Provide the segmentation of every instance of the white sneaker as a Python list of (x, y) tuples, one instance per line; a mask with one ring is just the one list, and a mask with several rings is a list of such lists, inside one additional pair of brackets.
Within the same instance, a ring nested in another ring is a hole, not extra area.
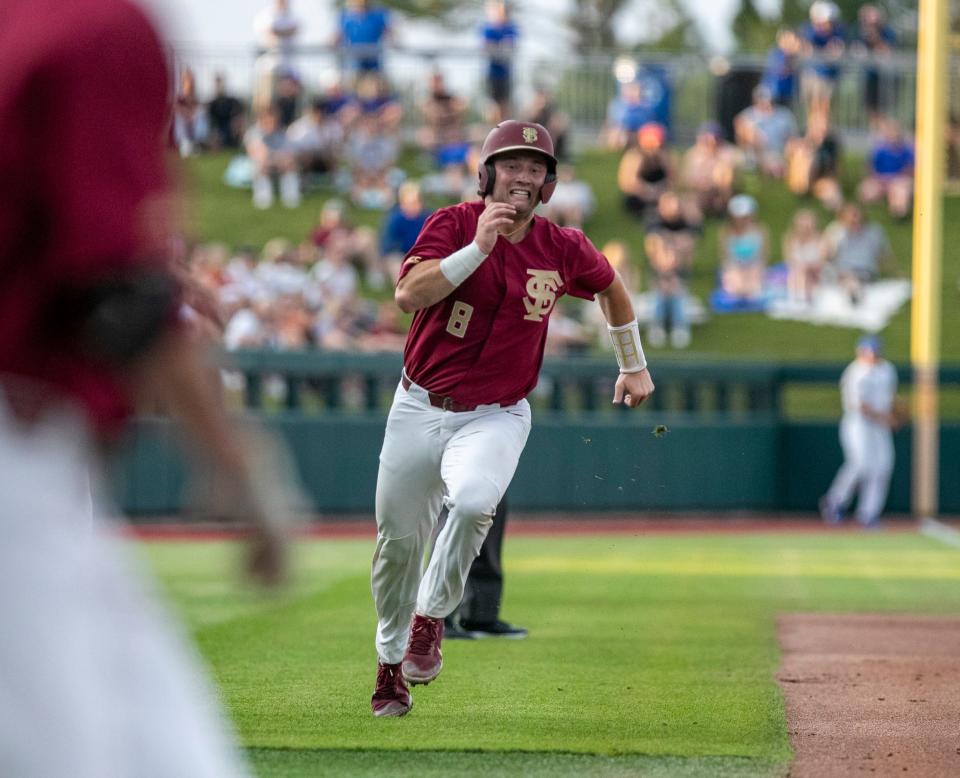
[(651, 324), (647, 330), (647, 342), (653, 347), (658, 348), (663, 347), (666, 343), (666, 332), (662, 326), (655, 324)]
[(298, 173), (292, 171), (283, 174), (280, 179), (280, 189), (282, 202), (286, 208), (298, 208), (301, 202), (300, 181)]
[(691, 340), (691, 334), (689, 328), (683, 327), (685, 328), (677, 328), (672, 330), (670, 340), (671, 340), (671, 344), (674, 348), (683, 349), (689, 347)]
[(252, 184), (253, 196), (253, 206), (258, 209), (267, 209), (271, 207), (273, 203), (273, 193), (272, 184), (269, 177), (261, 176), (254, 179)]

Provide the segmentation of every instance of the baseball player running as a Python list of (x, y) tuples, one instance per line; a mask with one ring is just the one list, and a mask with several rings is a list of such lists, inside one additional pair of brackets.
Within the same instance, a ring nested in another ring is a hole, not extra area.
[(228, 480), (235, 516), (257, 519), (250, 570), (270, 582), (282, 572), (282, 538), (270, 528), (249, 447), (241, 443), (220, 407), (192, 333), (178, 318), (182, 298), (164, 253), (166, 186), (164, 149), (169, 89), (164, 47), (142, 12), (127, 0), (5, 0), (0, 5), (0, 313), (0, 690), (0, 775), (9, 776), (224, 778), (248, 774), (194, 655), (132, 564), (115, 532), (91, 515), (90, 478), (98, 470), (96, 452), (114, 436), (140, 389), (148, 388), (180, 415), (205, 454)]
[[(526, 395), (535, 387), (543, 356), (549, 316), (558, 297), (566, 293), (591, 300), (596, 295), (609, 326), (620, 369), (612, 401), (635, 407), (654, 391), (629, 294), (618, 274), (580, 231), (558, 227), (533, 213), (539, 202), (548, 202), (556, 184), (556, 161), (549, 132), (539, 124), (509, 120), (494, 127), (483, 144), (479, 169), (479, 201), (443, 208), (430, 217), (403, 264), (394, 296), (401, 310), (415, 314), (404, 350), (404, 369), (387, 422), (378, 475), (376, 502), (378, 538), (372, 566), (372, 590), (378, 616), (376, 647), (379, 661), (372, 707), (375, 716), (404, 716), (413, 705), (407, 684), (428, 684), (442, 671), (443, 620), (461, 601), (465, 580), (515, 470), (530, 431), (531, 415)], [(442, 505), (449, 513), (425, 572), (422, 568), (424, 550)]]
[(877, 527), (885, 503), (894, 464), (893, 428), (898, 423), (893, 409), (897, 386), (897, 374), (892, 364), (881, 357), (881, 345), (878, 336), (865, 336), (858, 342), (855, 360), (844, 370), (840, 382), (843, 410), (840, 426), (840, 439), (844, 456), (844, 461), (827, 493), (820, 501), (821, 514), (827, 523), (840, 523), (844, 510), (858, 491), (859, 495), (856, 514), (860, 524), (869, 528)]

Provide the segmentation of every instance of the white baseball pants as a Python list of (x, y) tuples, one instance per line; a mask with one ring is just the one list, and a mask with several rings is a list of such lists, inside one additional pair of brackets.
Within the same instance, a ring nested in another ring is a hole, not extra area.
[(169, 620), (130, 559), (123, 541), (102, 521), (91, 517), (89, 478), (94, 459), (84, 420), (66, 408), (27, 428), (11, 417), (0, 393), (0, 625), (0, 775), (33, 778), (217, 778), (249, 775), (241, 759), (235, 752), (212, 689), (206, 685), (196, 656)]
[(859, 497), (856, 513), (860, 523), (868, 523), (878, 518), (882, 513), (887, 496), (894, 463), (894, 450), (892, 434), (889, 428), (866, 420), (858, 416), (844, 415), (840, 425), (840, 438), (844, 459), (827, 494), (828, 499), (835, 505), (845, 507), (859, 490)]
[[(409, 390), (398, 386), (388, 419), (381, 453), (376, 496), (378, 539), (372, 566), (371, 584), (378, 616), (376, 647), (381, 661), (394, 664), (402, 661), (414, 612), (434, 618), (445, 617), (459, 605), (470, 566), (478, 554), (496, 510), (514, 474), (531, 427), (531, 412), (526, 399), (512, 406), (480, 406), (471, 412), (449, 412), (430, 405), (425, 390), (412, 383)], [(443, 505), (448, 509), (447, 523), (439, 535), (425, 572), (423, 556)]]

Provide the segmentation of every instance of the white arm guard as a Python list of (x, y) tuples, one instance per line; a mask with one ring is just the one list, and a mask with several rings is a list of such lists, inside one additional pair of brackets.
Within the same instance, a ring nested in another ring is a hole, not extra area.
[(633, 373), (640, 372), (646, 368), (647, 364), (640, 340), (638, 321), (634, 320), (628, 324), (617, 326), (608, 326), (609, 331), (621, 373)]
[(463, 283), (482, 263), (489, 256), (483, 253), (474, 241), (439, 262), (439, 270), (451, 284), (456, 287)]

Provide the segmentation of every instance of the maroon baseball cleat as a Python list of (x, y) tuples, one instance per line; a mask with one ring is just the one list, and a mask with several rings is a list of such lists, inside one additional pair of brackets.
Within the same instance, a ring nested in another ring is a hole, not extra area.
[(379, 661), (375, 691), (371, 699), (373, 714), (378, 717), (395, 717), (402, 716), (409, 712), (412, 707), (412, 698), (403, 677), (400, 664), (387, 664)]
[(435, 619), (416, 614), (411, 629), (409, 643), (402, 664), (402, 671), (405, 680), (412, 685), (427, 684), (438, 676), (442, 668), (442, 658), (441, 645), (444, 629), (444, 622), (443, 618)]

